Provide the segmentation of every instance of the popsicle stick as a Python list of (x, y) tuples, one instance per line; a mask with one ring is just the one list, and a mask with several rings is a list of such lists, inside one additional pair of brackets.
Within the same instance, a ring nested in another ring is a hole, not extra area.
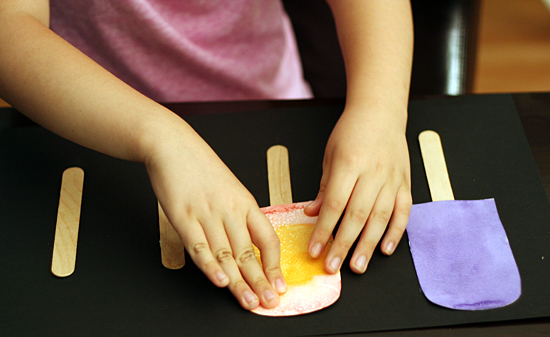
[(268, 173), (269, 189), (270, 203), (272, 206), (282, 204), (288, 204), (292, 203), (292, 192), (291, 188), (288, 152), (287, 148), (281, 145), (274, 145), (268, 149), (267, 154)]
[(167, 218), (159, 202), (158, 204), (159, 222), (161, 253), (161, 258), (163, 266), (169, 269), (181, 269), (185, 264), (185, 251), (184, 246), (179, 236)]
[(450, 200), (454, 200), (454, 196), (450, 182), (440, 138), (436, 132), (430, 130), (426, 130), (419, 134), (419, 141), (423, 160), (429, 187), (432, 198), (432, 201)]
[(72, 274), (75, 269), (77, 246), (80, 217), (82, 195), (84, 176), (84, 171), (80, 168), (76, 167), (72, 167), (67, 169), (63, 172), (56, 226), (51, 269), (52, 273), (59, 277), (66, 277)]

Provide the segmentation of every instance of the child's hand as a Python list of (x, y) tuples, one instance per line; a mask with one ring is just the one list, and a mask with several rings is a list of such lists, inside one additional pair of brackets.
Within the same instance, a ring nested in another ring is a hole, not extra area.
[[(147, 158), (146, 165), (155, 192), (170, 221), (181, 237), (187, 251), (195, 263), (216, 286), (221, 287), (227, 286), (243, 307), (248, 310), (256, 308), (260, 304), (267, 308), (276, 307), (279, 302), (278, 294), (287, 291), (280, 265), (280, 245), (279, 240), (271, 224), (260, 209), (253, 197), (201, 138), (192, 131), (187, 133), (169, 134), (161, 135), (154, 150)], [(254, 253), (252, 242), (261, 250), (263, 270)]]
[(320, 215), (309, 244), (309, 253), (315, 257), (321, 254), (341, 215), (345, 213), (325, 263), (326, 271), (333, 273), (340, 269), (342, 263), (356, 239), (360, 237), (350, 262), (351, 269), (357, 273), (365, 272), (374, 250), (388, 227), (381, 245), (382, 251), (388, 255), (392, 254), (406, 227), (412, 202), (410, 187), (410, 167), (404, 125), (394, 120), (377, 119), (375, 115), (367, 115), (348, 111), (343, 114), (333, 131), (326, 147), (320, 190), (316, 200), (305, 209), (306, 215)]

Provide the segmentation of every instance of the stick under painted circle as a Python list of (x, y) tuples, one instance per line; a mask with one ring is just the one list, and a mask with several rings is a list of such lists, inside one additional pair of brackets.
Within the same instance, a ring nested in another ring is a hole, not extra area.
[[(281, 145), (274, 145), (267, 150), (267, 162), (270, 202), (271, 206), (262, 209), (276, 230), (282, 226), (314, 226), (318, 217), (310, 217), (304, 214), (303, 210), (309, 202), (292, 203), (292, 195), (290, 177), (289, 157), (287, 148)], [(324, 258), (319, 257), (317, 262), (320, 266), (320, 273), (304, 284), (288, 284), (286, 293), (280, 296), (280, 303), (276, 308), (266, 309), (261, 306), (251, 311), (257, 314), (268, 316), (291, 316), (304, 314), (320, 310), (332, 304), (339, 298), (341, 290), (341, 281), (340, 272), (331, 275), (324, 272)], [(307, 244), (310, 234), (306, 231), (298, 231), (293, 234), (303, 236), (297, 239), (304, 245), (293, 249), (306, 250), (301, 259), (310, 259), (307, 251)], [(305, 261), (291, 261), (293, 256), (285, 257), (284, 249), (281, 253), (281, 264), (284, 271), (286, 268), (285, 263), (301, 263)], [(288, 282), (288, 278), (294, 275), (284, 275)]]

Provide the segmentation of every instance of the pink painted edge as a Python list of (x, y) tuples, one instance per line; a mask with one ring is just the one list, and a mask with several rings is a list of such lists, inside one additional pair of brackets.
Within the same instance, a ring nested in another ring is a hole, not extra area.
[(301, 202), (289, 204), (285, 204), (270, 206), (264, 207), (260, 209), (267, 215), (268, 214), (280, 212), (286, 212), (296, 210), (304, 209), (308, 205), (314, 201), (304, 201), (306, 202)]
[(297, 286), (293, 287), (293, 292), (297, 293), (305, 298), (302, 306), (297, 304), (292, 299), (288, 301), (285, 299), (285, 295), (281, 295), (281, 304), (273, 309), (267, 309), (261, 306), (251, 311), (256, 314), (264, 316), (275, 317), (282, 317), (302, 315), (318, 311), (328, 307), (333, 304), (339, 299), (341, 292), (341, 279), (340, 272), (332, 275), (317, 276), (317, 281), (312, 284)]

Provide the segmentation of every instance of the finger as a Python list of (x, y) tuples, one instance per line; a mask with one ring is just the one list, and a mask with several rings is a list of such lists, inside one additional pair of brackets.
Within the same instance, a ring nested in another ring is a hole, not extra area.
[(280, 261), (281, 254), (280, 251), (280, 241), (271, 223), (267, 218), (264, 213), (257, 209), (249, 213), (247, 220), (250, 235), (253, 243), (259, 249), (264, 272), (272, 286), (279, 294), (286, 293), (287, 287), (282, 271)]
[[(189, 220), (190, 221), (186, 221), (185, 231), (179, 233), (187, 251), (197, 267), (209, 278), (212, 283), (219, 287), (224, 287), (228, 285), (230, 281), (229, 277), (217, 262), (212, 254), (211, 249), (203, 229), (198, 222)], [(183, 228), (180, 226), (176, 227), (177, 228)]]
[(324, 195), (318, 219), (313, 232), (308, 246), (308, 250), (311, 256), (315, 258), (321, 255), (332, 233), (346, 206), (353, 189), (356, 181), (353, 175), (346, 170), (332, 170), (332, 174), (329, 179), (327, 185)]
[(360, 238), (350, 261), (350, 266), (353, 271), (357, 273), (364, 273), (377, 245), (385, 231), (392, 214), (395, 202), (396, 189), (392, 188), (386, 184), (381, 190), (374, 204)]
[(352, 246), (363, 230), (371, 213), (371, 210), (380, 190), (380, 186), (376, 184), (376, 182), (369, 179), (359, 179), (353, 191), (349, 201), (343, 218), (330, 250), (327, 255), (325, 263), (326, 270), (331, 273), (337, 272)]
[(324, 197), (324, 191), (320, 190), (316, 199), (309, 204), (304, 208), (304, 213), (309, 216), (318, 216), (320, 211), (321, 207)]
[(412, 198), (409, 185), (402, 185), (398, 191), (392, 216), (387, 231), (381, 244), (382, 252), (387, 255), (393, 254), (397, 245), (400, 241), (406, 229), (408, 222), (412, 205)]
[(253, 247), (250, 235), (246, 224), (238, 225), (235, 220), (228, 218), (224, 222), (226, 232), (233, 251), (233, 255), (243, 278), (260, 300), (261, 305), (267, 308), (273, 308), (279, 304), (279, 296), (266, 277), (259, 262), (256, 258)]
[(319, 191), (314, 201), (304, 208), (304, 213), (309, 216), (318, 216), (321, 208), (324, 197), (325, 192), (327, 183), (330, 175), (330, 166), (328, 163), (328, 159), (325, 155), (323, 166), (323, 173), (321, 178)]
[(209, 220), (203, 221), (203, 227), (214, 257), (216, 261), (228, 277), (228, 288), (244, 309), (251, 310), (255, 308), (260, 304), (260, 300), (253, 290), (244, 279), (234, 257), (234, 253), (227, 235), (224, 225), (221, 221), (217, 223), (212, 223), (204, 222)]

